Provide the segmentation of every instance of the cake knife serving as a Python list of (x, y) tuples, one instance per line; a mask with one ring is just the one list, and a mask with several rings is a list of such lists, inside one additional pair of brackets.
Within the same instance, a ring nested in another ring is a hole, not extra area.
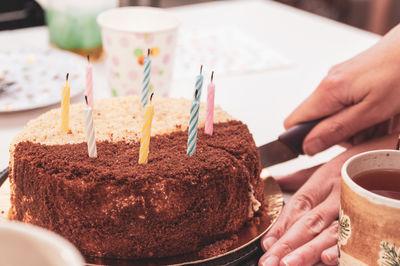
[(303, 142), (308, 133), (323, 119), (311, 121), (299, 124), (291, 128), (287, 131), (280, 135), (277, 140), (274, 141), (261, 146), (258, 148), (260, 153), (262, 168), (265, 168), (277, 164), (288, 161), (295, 158), (304, 153), (303, 148)]

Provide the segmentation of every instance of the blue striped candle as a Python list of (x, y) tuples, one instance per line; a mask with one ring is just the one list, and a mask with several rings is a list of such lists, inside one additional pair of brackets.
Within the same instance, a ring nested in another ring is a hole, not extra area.
[(195, 96), (196, 100), (200, 103), (201, 94), (202, 90), (203, 83), (202, 66), (201, 66), (200, 70), (200, 74), (197, 77), (197, 79), (195, 85), (195, 92), (196, 92)]
[(198, 129), (199, 114), (200, 104), (197, 97), (196, 96), (198, 96), (198, 90), (196, 90), (196, 93), (195, 98), (192, 104), (190, 111), (190, 116), (188, 134), (187, 151), (187, 155), (191, 156), (195, 154), (196, 152), (197, 137)]
[(150, 52), (148, 52), (148, 54), (145, 60), (144, 61), (144, 72), (143, 85), (141, 93), (141, 103), (144, 108), (148, 103), (148, 100), (150, 92), (150, 83), (151, 65)]
[(190, 156), (195, 154), (196, 152), (197, 136), (198, 128), (199, 116), (200, 102), (201, 92), (203, 83), (202, 66), (201, 65), (200, 69), (200, 73), (197, 77), (197, 79), (195, 85), (195, 91), (194, 100), (191, 107), (188, 133), (187, 154), (188, 155)]

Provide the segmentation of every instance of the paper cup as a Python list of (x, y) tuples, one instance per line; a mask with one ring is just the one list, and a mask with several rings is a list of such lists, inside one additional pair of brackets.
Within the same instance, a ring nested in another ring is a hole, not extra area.
[(125, 7), (108, 10), (102, 13), (97, 17), (97, 21), (101, 28), (103, 47), (107, 55), (106, 60), (106, 65), (109, 84), (114, 96), (139, 94), (142, 88), (143, 72), (144, 69), (143, 62), (149, 48), (151, 51), (151, 76), (150, 85), (156, 95), (164, 96), (168, 96), (172, 74), (174, 54), (176, 45), (178, 21), (173, 15), (159, 8), (143, 7)]
[(339, 265), (343, 266), (380, 265), (378, 266), (398, 265), (400, 258), (400, 229), (399, 225), (400, 217), (400, 200), (393, 199), (376, 194), (363, 188), (353, 181), (354, 177), (359, 174), (370, 170), (389, 169), (400, 170), (400, 151), (394, 150), (377, 150), (359, 154), (351, 158), (345, 162), (342, 168), (341, 197), (341, 208), (339, 218)]

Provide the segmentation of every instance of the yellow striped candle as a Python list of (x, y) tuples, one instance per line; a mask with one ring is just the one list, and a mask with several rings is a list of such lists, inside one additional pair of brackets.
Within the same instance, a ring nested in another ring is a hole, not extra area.
[(151, 94), (150, 99), (150, 100), (146, 106), (146, 112), (144, 118), (144, 123), (142, 128), (140, 145), (139, 158), (139, 164), (147, 164), (148, 162), (149, 147), (150, 141), (151, 129), (152, 121), (154, 114), (154, 109), (152, 104), (152, 100), (153, 94)]
[(63, 88), (62, 92), (61, 107), (61, 130), (67, 132), (69, 131), (69, 116), (70, 96), (70, 87), (68, 81), (69, 73), (67, 73), (66, 77), (66, 81)]

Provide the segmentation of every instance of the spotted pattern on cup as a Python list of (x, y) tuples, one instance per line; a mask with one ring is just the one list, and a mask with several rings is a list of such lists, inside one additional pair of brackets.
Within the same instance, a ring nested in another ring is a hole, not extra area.
[(140, 94), (142, 85), (144, 62), (147, 55), (147, 50), (150, 49), (150, 56), (152, 60), (151, 71), (151, 83), (154, 88), (154, 92), (160, 96), (164, 96), (168, 95), (169, 86), (172, 76), (173, 56), (176, 38), (176, 32), (172, 33), (168, 32), (156, 33), (135, 33), (127, 35), (126, 33), (108, 31), (107, 29), (103, 29), (105, 48), (108, 58), (108, 62), (107, 67), (111, 73), (108, 77), (111, 89), (112, 87), (114, 96), (116, 91), (120, 95)]

